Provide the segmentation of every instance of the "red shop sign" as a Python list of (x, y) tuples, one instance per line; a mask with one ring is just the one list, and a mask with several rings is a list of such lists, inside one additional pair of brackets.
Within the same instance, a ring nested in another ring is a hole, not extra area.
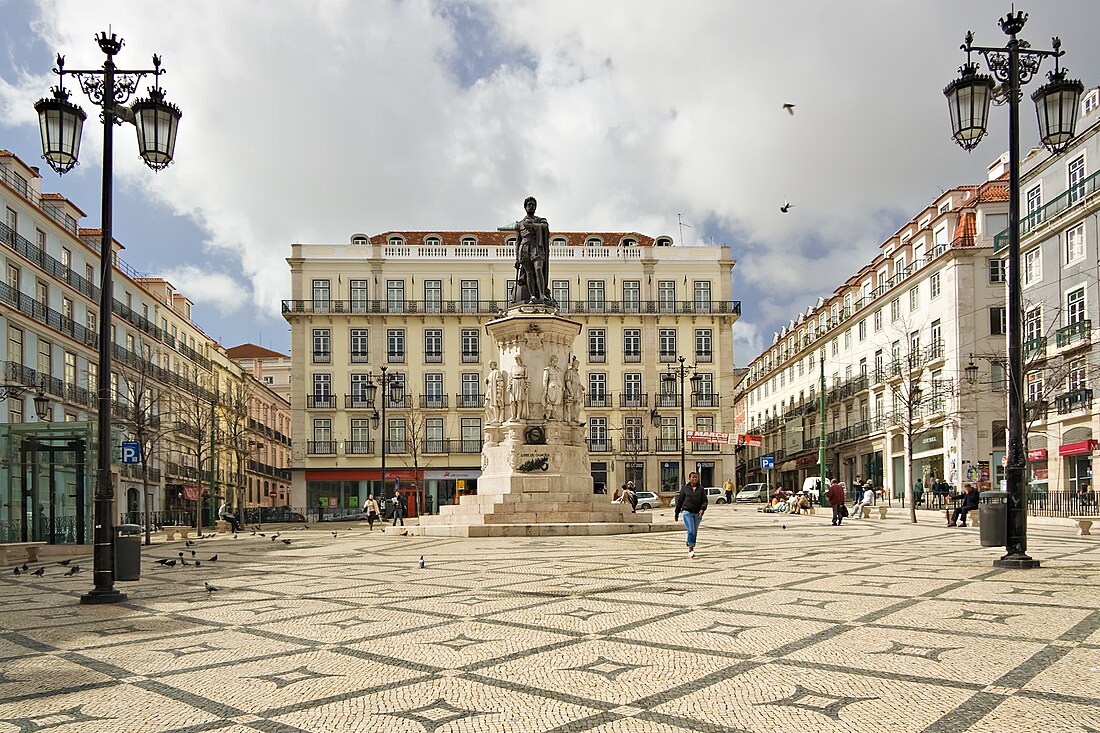
[(1068, 456), (1088, 454), (1097, 449), (1098, 441), (1094, 439), (1090, 439), (1074, 443), (1061, 445), (1059, 448), (1059, 456)]
[(1039, 461), (1047, 459), (1047, 449), (1037, 449), (1029, 450), (1027, 456), (1029, 461)]

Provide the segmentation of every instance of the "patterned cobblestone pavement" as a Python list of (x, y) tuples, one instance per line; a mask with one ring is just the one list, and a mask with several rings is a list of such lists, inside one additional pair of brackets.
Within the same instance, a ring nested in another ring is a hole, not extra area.
[[(868, 519), (833, 528), (825, 516), (774, 516), (726, 506), (708, 511), (695, 560), (686, 558), (682, 533), (603, 537), (500, 539), (416, 538), (352, 527), (265, 528), (266, 537), (217, 535), (187, 547), (180, 541), (144, 548), (142, 581), (119, 584), (131, 598), (116, 606), (80, 606), (78, 596), (90, 587), (90, 573), (63, 578), (64, 567), (47, 563), (44, 576), (0, 576), (0, 733), (151, 732), (299, 733), (332, 731), (457, 732), (820, 731), (1100, 733), (1100, 540), (1075, 536), (1072, 527), (1032, 526), (1029, 550), (1044, 563), (1038, 571), (1001, 571), (990, 566), (999, 550), (980, 548), (976, 531)], [(153, 562), (179, 554), (202, 565), (166, 567)], [(292, 544), (270, 541), (275, 530)]]

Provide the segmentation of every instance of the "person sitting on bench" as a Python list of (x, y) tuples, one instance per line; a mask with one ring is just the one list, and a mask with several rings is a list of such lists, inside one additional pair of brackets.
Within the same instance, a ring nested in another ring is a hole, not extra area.
[(230, 510), (227, 503), (223, 502), (219, 508), (218, 513), (219, 519), (220, 519), (229, 523), (233, 532), (236, 533), (240, 532), (241, 526), (238, 519), (235, 516)]
[[(967, 527), (966, 521), (967, 513), (972, 510), (977, 510), (979, 505), (979, 492), (973, 484), (968, 484), (964, 487), (966, 492), (963, 497), (961, 505), (955, 509), (947, 526), (952, 527), (960, 526)], [(961, 517), (961, 525), (957, 524)]]

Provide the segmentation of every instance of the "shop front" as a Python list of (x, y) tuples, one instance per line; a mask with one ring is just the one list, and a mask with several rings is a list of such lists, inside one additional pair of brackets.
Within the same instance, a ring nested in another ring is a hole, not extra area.
[(1068, 491), (1072, 497), (1076, 495), (1083, 489), (1087, 492), (1092, 489), (1092, 455), (1098, 446), (1098, 441), (1093, 439), (1087, 439), (1059, 445), (1059, 456), (1063, 464), (1063, 475), (1065, 479), (1063, 490)]
[(464, 494), (476, 494), (477, 482), (481, 475), (481, 468), (471, 467), (424, 471), (424, 513), (433, 514), (439, 514), (439, 507), (458, 503), (458, 497)]
[(409, 494), (407, 503), (409, 516), (417, 516), (421, 503), (417, 492), (423, 473), (410, 469), (387, 469), (384, 481), (380, 469), (322, 469), (305, 471), (307, 510), (316, 509), (324, 518), (337, 518), (361, 514), (367, 498), (372, 495), (381, 503), (388, 500), (396, 493)]

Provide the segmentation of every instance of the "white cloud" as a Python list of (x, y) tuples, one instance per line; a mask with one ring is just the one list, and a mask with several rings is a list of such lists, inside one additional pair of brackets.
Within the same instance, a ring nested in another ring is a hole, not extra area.
[[(756, 296), (743, 310), (768, 333), (848, 275), (891, 233), (882, 212), (916, 213), (943, 187), (982, 180), (986, 163), (1006, 147), (1003, 114), (995, 112), (989, 142), (969, 158), (951, 143), (942, 89), (964, 59), (957, 47), (969, 27), (983, 44), (1004, 41), (995, 21), (1006, 11), (1002, 0), (927, 0), (918, 9), (899, 0), (848, 0), (844, 3), (701, 0), (685, 5), (664, 0), (473, 2), (503, 46), (517, 47), (528, 62), (501, 66), (472, 84), (461, 83), (452, 68), (464, 48), (448, 18), (464, 14), (449, 0), (282, 2), (195, 0), (185, 3), (47, 1), (33, 30), (67, 56), (70, 67), (103, 61), (90, 38), (108, 21), (127, 40), (119, 65), (144, 65), (154, 49), (164, 56), (168, 97), (183, 109), (175, 166), (152, 178), (133, 155), (116, 155), (118, 171), (172, 213), (190, 217), (208, 234), (205, 248), (238, 270), (258, 308), (272, 314), (290, 289), (285, 258), (293, 241), (343, 242), (356, 230), (492, 228), (517, 214), (524, 195), (535, 194), (555, 230), (626, 230), (677, 234), (677, 212), (689, 222), (723, 221), (739, 262), (738, 285)], [(1023, 35), (1038, 46), (1060, 32), (1071, 72), (1082, 75), (1100, 67), (1100, 46), (1090, 39), (1100, 11), (1092, 0), (1072, 0), (1035, 11)], [(0, 122), (33, 125), (27, 109), (51, 82), (43, 59), (30, 68), (35, 77), (0, 80)], [(84, 145), (98, 146), (96, 125), (87, 126)], [(785, 197), (796, 205), (788, 215), (777, 211)], [(797, 104), (795, 117), (782, 111), (784, 101)], [(1024, 144), (1035, 138), (1028, 123)], [(93, 160), (80, 168), (94, 174)]]
[(249, 288), (225, 273), (213, 272), (193, 266), (185, 266), (161, 272), (158, 276), (172, 283), (175, 288), (194, 302), (202, 302), (214, 305), (224, 313), (234, 313), (241, 309), (250, 298)]

